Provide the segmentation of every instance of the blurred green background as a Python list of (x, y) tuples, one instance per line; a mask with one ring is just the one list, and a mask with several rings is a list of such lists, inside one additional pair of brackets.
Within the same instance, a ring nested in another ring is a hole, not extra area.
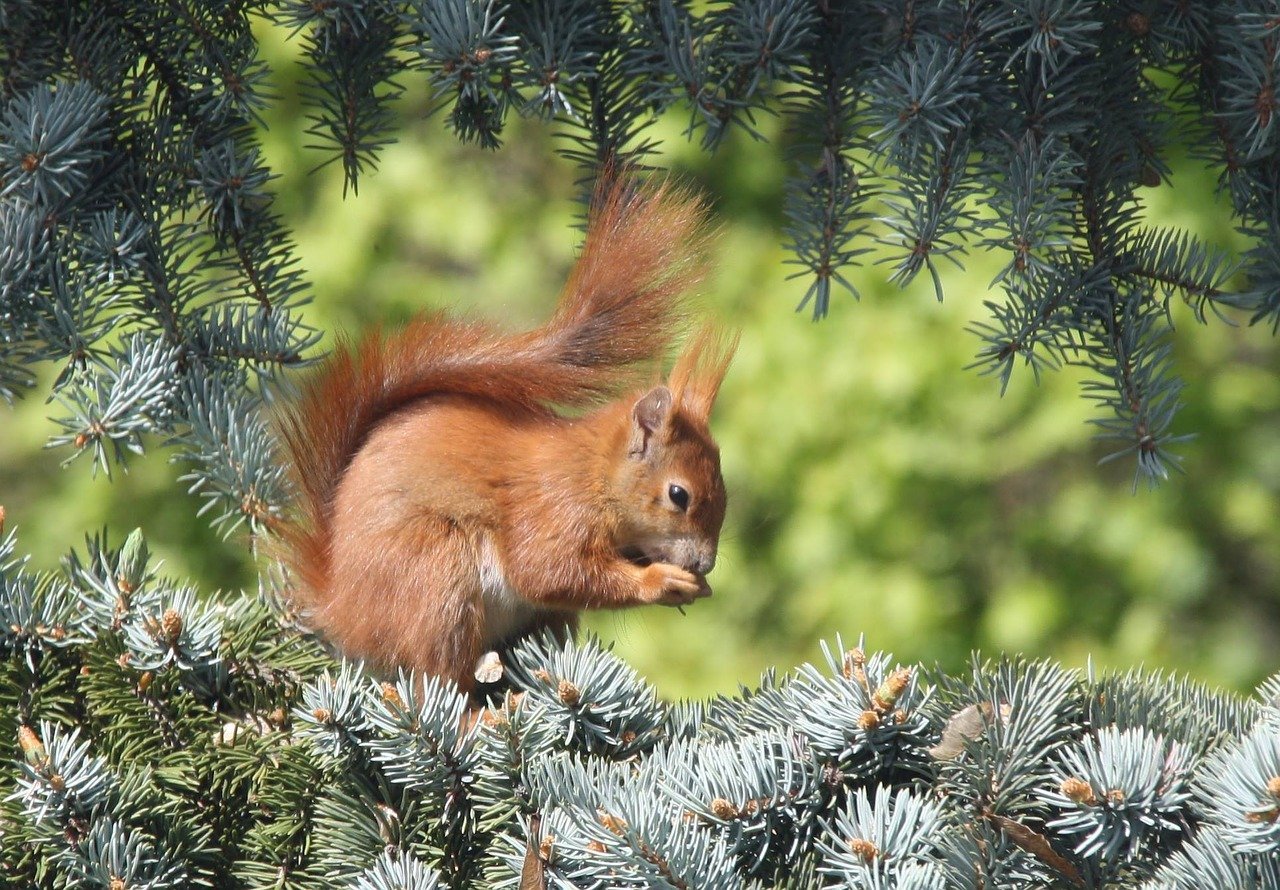
[[(587, 622), (668, 695), (705, 695), (755, 681), (762, 670), (820, 657), (818, 640), (866, 635), (867, 646), (957, 670), (973, 648), (1057, 657), (1073, 665), (1166, 667), (1243, 690), (1280, 667), (1280, 375), (1280, 351), (1269, 329), (1196, 324), (1186, 306), (1175, 304), (1177, 368), (1189, 384), (1177, 431), (1199, 434), (1181, 449), (1187, 472), (1153, 491), (1131, 492), (1132, 462), (1096, 463), (1110, 448), (1095, 441), (1075, 370), (1051, 374), (1037, 388), (1029, 373), (1017, 374), (1002, 399), (996, 381), (966, 369), (980, 345), (964, 325), (982, 317), (999, 257), (971, 254), (964, 272), (945, 270), (946, 301), (936, 303), (926, 276), (903, 290), (887, 283), (887, 267), (871, 265), (851, 271), (863, 300), (841, 297), (821, 324), (793, 310), (804, 290), (780, 246), (785, 145), (734, 138), (711, 158), (684, 142), (681, 118), (663, 124), (661, 162), (710, 195), (724, 230), (705, 297), (707, 311), (742, 329), (742, 347), (723, 389), (715, 421), (731, 499), (711, 598), (680, 613), (660, 608), (596, 615)], [(539, 124), (514, 124), (497, 154), (459, 145), (434, 116), (425, 85), (411, 82), (400, 106), (404, 129), (354, 195), (344, 198), (340, 170), (310, 148), (297, 86), (296, 45), (264, 28), (264, 53), (276, 71), (279, 99), (269, 112), (264, 139), (279, 202), (315, 292), (308, 320), (327, 334), (406, 319), (421, 309), (444, 307), (526, 327), (547, 315), (576, 250), (574, 168), (553, 155), (558, 139)], [(38, 566), (50, 567), (87, 532), (107, 527), (115, 540), (140, 525), (171, 573), (210, 589), (255, 585), (244, 532), (222, 541), (197, 516), (159, 442), (113, 481), (92, 477), (87, 460), (60, 467), (68, 452), (42, 449), (59, 406), (42, 403), (45, 386), (13, 411), (0, 407), (0, 500)], [(1191, 230), (1218, 246), (1241, 247), (1210, 171), (1177, 157), (1173, 187), (1143, 191), (1148, 220)], [(762, 123), (780, 141), (777, 122)]]

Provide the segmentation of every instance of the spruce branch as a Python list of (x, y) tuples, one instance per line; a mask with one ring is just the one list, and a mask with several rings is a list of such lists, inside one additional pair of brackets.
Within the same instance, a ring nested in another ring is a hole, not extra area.
[(946, 873), (934, 853), (944, 825), (943, 814), (936, 805), (905, 790), (895, 792), (883, 786), (870, 791), (860, 788), (829, 823), (824, 824), (824, 833), (818, 844), (826, 861), (819, 871), (839, 879), (843, 886), (863, 888), (895, 887), (941, 888), (945, 886)]
[(1064, 750), (1056, 785), (1040, 792), (1040, 799), (1061, 812), (1046, 826), (1073, 841), (1075, 854), (1104, 863), (1137, 859), (1159, 843), (1160, 832), (1185, 832), (1187, 813), (1185, 805), (1190, 797), (1188, 755), (1180, 745), (1149, 734), (1142, 729), (1119, 730), (1108, 726), (1083, 744)]
[[(1143, 320), (1130, 303), (1181, 295), (1200, 318), (1247, 313), (1253, 323), (1280, 319), (1277, 204), (1277, 39), (1274, 18), (1247, 1), (1215, 6), (1160, 4), (1139, 10), (1071, 0), (921, 4), (904, 0), (762, 0), (705, 6), (680, 2), (606, 3), (583, 0), (396, 2), (391, 0), (139, 6), (110, 1), (93, 8), (74, 2), (54, 11), (26, 1), (4, 7), (0, 124), (0, 396), (15, 399), (33, 380), (33, 363), (68, 360), (54, 394), (80, 387), (110, 325), (158, 333), (177, 353), (180, 373), (214, 363), (267, 376), (302, 361), (317, 339), (296, 314), (306, 289), (284, 227), (271, 211), (270, 179), (254, 128), (271, 97), (271, 74), (259, 58), (251, 18), (260, 14), (300, 36), (309, 132), (353, 192), (395, 135), (403, 90), (426, 81), (457, 136), (496, 148), (511, 112), (548, 120), (589, 181), (597, 171), (644, 166), (658, 147), (649, 128), (664, 112), (688, 115), (687, 135), (712, 151), (735, 126), (760, 137), (760, 115), (781, 113), (794, 169), (785, 189), (786, 240), (805, 289), (799, 306), (828, 314), (834, 291), (858, 292), (851, 270), (878, 241), (900, 285), (926, 270), (941, 298), (943, 258), (958, 263), (975, 244), (1006, 253), (989, 318), (970, 327), (982, 340), (976, 365), (1007, 384), (1018, 361), (1038, 375), (1067, 363), (1082, 363), (1115, 390), (1102, 398), (1103, 434), (1123, 440), (1139, 480), (1158, 481), (1176, 465), (1177, 380), (1150, 362), (1168, 329)], [(1250, 241), (1241, 258), (1179, 234), (1138, 226), (1142, 188), (1168, 187), (1170, 153), (1180, 145), (1220, 168), (1237, 226)], [(93, 449), (100, 468), (137, 446), (131, 430), (99, 431), (82, 418), (77, 431), (113, 446)]]
[(439, 873), (407, 853), (400, 851), (385, 851), (371, 866), (359, 875), (355, 884), (356, 890), (437, 890), (441, 879)]
[(867, 229), (871, 213), (864, 206), (875, 194), (864, 184), (869, 171), (861, 171), (851, 153), (856, 144), (853, 119), (857, 107), (859, 72), (853, 62), (853, 49), (870, 37), (868, 23), (854, 15), (844, 4), (819, 4), (822, 26), (807, 65), (808, 79), (799, 79), (796, 90), (784, 96), (799, 108), (793, 129), (800, 137), (804, 167), (789, 181), (785, 209), (789, 222), (785, 230), (794, 259), (786, 262), (803, 267), (791, 277), (813, 276), (808, 288), (797, 307), (797, 311), (812, 303), (813, 318), (820, 319), (828, 313), (833, 283), (857, 297), (857, 289), (841, 271), (871, 248), (852, 246), (853, 239)]
[(653, 688), (593, 636), (574, 643), (561, 640), (551, 634), (526, 639), (511, 652), (507, 669), (532, 703), (546, 708), (545, 718), (557, 726), (565, 741), (592, 753), (622, 759), (651, 748), (663, 735), (664, 710)]
[[(477, 715), (454, 688), (429, 678), (405, 677), (392, 684), (324, 654), (296, 628), (282, 627), (256, 591), (194, 606), (191, 591), (159, 575), (140, 534), (115, 547), (103, 536), (91, 538), (48, 586), (82, 623), (61, 638), (0, 629), (0, 721), (16, 759), (0, 775), (0, 876), (24, 886), (47, 874), (58, 886), (117, 880), (159, 888), (267, 882), (300, 889), (321, 886), (518, 887), (523, 880), (565, 887), (1009, 887), (1273, 887), (1280, 774), (1276, 680), (1244, 702), (1178, 678), (1139, 673), (1086, 677), (1043, 662), (977, 660), (962, 677), (895, 665), (890, 656), (834, 641), (821, 668), (806, 664), (781, 678), (767, 673), (757, 688), (699, 703), (652, 702), (634, 674), (594, 641), (579, 649), (550, 637), (516, 649), (507, 698)], [(0, 541), (0, 605), (12, 611), (32, 577), (11, 533)], [(831, 757), (859, 760), (868, 739), (885, 726), (898, 727), (896, 769), (844, 770)], [(646, 721), (655, 731), (627, 749), (605, 740)]]
[(816, 815), (823, 806), (820, 790), (822, 769), (806, 753), (802, 740), (792, 733), (755, 733), (733, 741), (674, 746), (655, 754), (648, 767), (661, 776), (661, 787), (683, 810), (682, 818), (694, 820), (725, 841), (742, 874), (774, 881), (787, 874), (811, 843), (816, 827)]
[(116, 780), (107, 767), (105, 759), (89, 754), (90, 741), (80, 741), (78, 728), (67, 733), (53, 724), (42, 721), (38, 726), (20, 725), (17, 739), (23, 755), (15, 797), (22, 802), (25, 816), (37, 823), (47, 820), (62, 824), (75, 817), (87, 816), (101, 799), (109, 793)]
[(1224, 840), (1236, 853), (1260, 853), (1272, 858), (1280, 848), (1280, 800), (1275, 793), (1278, 785), (1273, 779), (1280, 774), (1280, 721), (1272, 714), (1258, 721), (1252, 730), (1237, 742), (1223, 747), (1205, 765), (1197, 792), (1206, 808), (1210, 821), (1220, 829)]

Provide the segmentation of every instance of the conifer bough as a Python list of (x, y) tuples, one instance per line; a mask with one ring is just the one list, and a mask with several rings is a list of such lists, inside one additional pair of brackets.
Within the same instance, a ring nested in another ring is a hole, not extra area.
[[(903, 285), (926, 269), (941, 297), (941, 267), (977, 247), (1004, 255), (985, 319), (974, 321), (978, 367), (1007, 383), (1017, 364), (1039, 373), (1068, 362), (1089, 369), (1085, 395), (1100, 402), (1099, 432), (1136, 463), (1135, 479), (1159, 480), (1176, 464), (1174, 422), (1182, 383), (1171, 370), (1171, 300), (1187, 301), (1200, 321), (1223, 314), (1280, 327), (1280, 19), (1271, 0), (1219, 2), (813, 0), (745, 0), (735, 3), (442, 0), (152, 2), (4, 0), (0, 12), (0, 395), (11, 398), (31, 382), (34, 362), (59, 362), (53, 395), (63, 409), (52, 442), (108, 471), (156, 431), (175, 443), (192, 468), (187, 480), (221, 525), (270, 526), (286, 494), (249, 386), (301, 361), (318, 338), (298, 314), (305, 287), (283, 223), (273, 212), (255, 123), (273, 92), (250, 25), (264, 19), (290, 29), (304, 48), (313, 141), (341, 165), (352, 190), (396, 133), (395, 99), (411, 80), (428, 80), (449, 127), (461, 139), (496, 147), (512, 113), (553, 121), (566, 153), (589, 170), (651, 156), (650, 124), (665, 111), (687, 116), (687, 135), (712, 151), (735, 126), (755, 134), (762, 115), (781, 115), (785, 151), (794, 161), (786, 195), (786, 239), (806, 289), (800, 304), (822, 317), (871, 247)], [(1167, 187), (1167, 157), (1182, 148), (1215, 167), (1248, 248), (1239, 257), (1139, 218), (1143, 189)]]
[(0, 738), (11, 752), (0, 772), (0, 886), (47, 888), (341, 888), (419, 890), (438, 888), (864, 888), (878, 890), (1085, 888), (1180, 890), (1280, 887), (1280, 674), (1246, 699), (1152, 672), (1097, 675), (1019, 659), (981, 661), (952, 677), (834, 641), (821, 665), (808, 664), (728, 698), (670, 703), (597, 641), (527, 640), (505, 656), (513, 690), (472, 723), (467, 698), (435, 678), (379, 678), (327, 656), (256, 591), (202, 601), (157, 573), (140, 532), (116, 548), (102, 535), (69, 554), (57, 575), (31, 572), (11, 532), (0, 540)]

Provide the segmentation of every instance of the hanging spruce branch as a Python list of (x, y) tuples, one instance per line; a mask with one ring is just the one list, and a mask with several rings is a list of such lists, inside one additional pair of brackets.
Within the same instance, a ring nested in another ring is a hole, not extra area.
[(305, 290), (284, 225), (271, 209), (268, 171), (261, 162), (254, 129), (266, 86), (246, 8), (175, 4), (154, 8), (119, 3), (63, 5), (9, 3), (0, 15), (0, 227), (5, 233), (0, 269), (0, 394), (11, 400), (31, 383), (30, 367), (43, 361), (60, 367), (52, 395), (61, 408), (51, 445), (108, 473), (158, 438), (183, 444), (195, 459), (193, 486), (220, 507), (218, 522), (262, 528), (286, 495), (250, 386), (300, 362), (317, 338), (297, 314)]
[[(703, 5), (682, 2), (346, 0), (212, 4), (6, 3), (0, 18), (0, 394), (11, 401), (30, 385), (38, 362), (61, 365), (53, 393), (64, 409), (54, 444), (106, 472), (159, 435), (196, 456), (191, 480), (222, 527), (267, 527), (288, 494), (270, 470), (271, 441), (239, 393), (302, 361), (317, 338), (296, 311), (306, 295), (257, 145), (256, 113), (271, 101), (270, 73), (257, 57), (252, 22), (262, 17), (290, 30), (303, 49), (310, 140), (355, 189), (396, 135), (395, 100), (411, 82), (423, 82), (457, 138), (497, 148), (512, 114), (547, 120), (564, 139), (559, 149), (588, 172), (645, 162), (656, 146), (646, 131), (660, 113), (683, 116), (688, 137), (712, 152), (734, 128), (758, 137), (763, 116), (782, 116), (782, 146), (794, 163), (786, 194), (786, 240), (804, 288), (798, 303), (819, 318), (834, 310), (841, 293), (857, 294), (857, 265), (874, 255), (903, 286), (925, 272), (941, 299), (945, 270), (978, 247), (1006, 256), (976, 333), (976, 367), (1007, 385), (1017, 367), (1039, 375), (1068, 363), (1086, 368), (1100, 435), (1136, 467), (1135, 482), (1161, 480), (1178, 466), (1180, 381), (1172, 369), (1171, 302), (1186, 301), (1198, 321), (1221, 317), (1280, 327), (1280, 98), (1280, 27), (1267, 4), (1254, 0), (1209, 5), (980, 0), (935, 5), (896, 0), (771, 0)], [(1170, 152), (1184, 147), (1218, 169), (1238, 228), (1253, 241), (1240, 257), (1140, 220), (1144, 191), (1166, 184)], [(106, 334), (122, 327), (136, 335), (121, 349)], [(251, 442), (247, 458), (233, 459), (230, 447)]]

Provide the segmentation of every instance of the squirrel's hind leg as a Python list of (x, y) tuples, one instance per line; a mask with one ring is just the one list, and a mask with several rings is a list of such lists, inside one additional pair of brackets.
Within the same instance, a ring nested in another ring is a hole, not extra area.
[(484, 615), (474, 548), (465, 531), (447, 517), (420, 514), (379, 530), (377, 536), (339, 538), (334, 545), (348, 551), (333, 563), (347, 570), (334, 579), (329, 604), (317, 614), (319, 628), (351, 657), (362, 658), (390, 673), (400, 668), (454, 680), (463, 692), (469, 692), (474, 684), (474, 666), (481, 655)]

